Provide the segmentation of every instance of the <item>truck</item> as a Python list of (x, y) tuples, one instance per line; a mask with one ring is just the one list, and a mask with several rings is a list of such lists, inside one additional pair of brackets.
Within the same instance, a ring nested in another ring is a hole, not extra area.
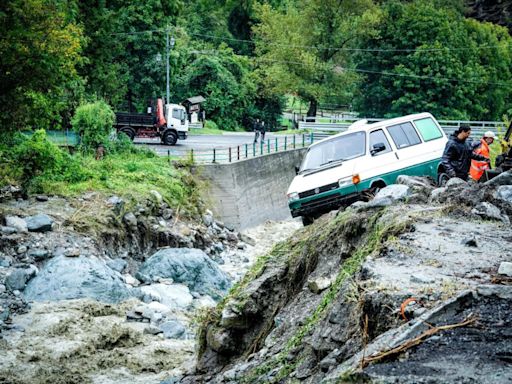
[(175, 145), (179, 139), (184, 141), (188, 136), (188, 132), (189, 128), (186, 110), (182, 105), (174, 104), (166, 104), (164, 109), (163, 99), (159, 98), (156, 103), (156, 109), (152, 106), (148, 107), (147, 113), (137, 113), (117, 112), (114, 127), (118, 133), (125, 133), (132, 141), (136, 137), (154, 138), (159, 137), (162, 143), (166, 145)]

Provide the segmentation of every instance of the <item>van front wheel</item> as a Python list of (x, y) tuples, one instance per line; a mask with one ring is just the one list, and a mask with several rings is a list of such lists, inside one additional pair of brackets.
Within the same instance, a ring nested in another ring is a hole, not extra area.
[(440, 173), (438, 174), (437, 183), (439, 187), (443, 187), (445, 186), (447, 182), (450, 178), (446, 173)]
[(314, 220), (315, 219), (311, 216), (302, 216), (302, 222), (304, 226), (308, 226), (312, 224), (313, 224)]

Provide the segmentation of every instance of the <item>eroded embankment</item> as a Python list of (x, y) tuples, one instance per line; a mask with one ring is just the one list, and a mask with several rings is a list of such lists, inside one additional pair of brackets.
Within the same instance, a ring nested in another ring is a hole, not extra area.
[[(382, 199), (325, 216), (318, 222), (300, 232), (290, 241), (279, 245), (257, 265), (217, 308), (205, 315), (199, 338), (199, 353), (195, 373), (181, 379), (181, 383), (287, 383), (397, 382), (404, 383), (443, 380), (447, 382), (505, 382), (512, 379), (510, 372), (509, 328), (511, 324), (509, 278), (497, 275), (499, 264), (512, 260), (509, 251), (511, 236), (507, 216), (512, 212), (509, 194), (510, 174), (488, 185), (468, 184), (454, 180), (448, 188), (434, 190), (430, 187), (407, 198), (406, 203)], [(440, 357), (446, 364), (435, 363)]]

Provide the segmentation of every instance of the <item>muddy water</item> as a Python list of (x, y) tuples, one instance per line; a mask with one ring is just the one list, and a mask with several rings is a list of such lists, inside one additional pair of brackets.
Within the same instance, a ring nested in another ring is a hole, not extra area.
[[(0, 337), (0, 382), (31, 384), (54, 383), (148, 384), (159, 383), (168, 377), (181, 374), (193, 365), (195, 342), (193, 336), (193, 319), (196, 309), (176, 310), (169, 307), (166, 316), (171, 316), (187, 326), (187, 336), (183, 339), (167, 339), (161, 334), (155, 335), (148, 333), (152, 326), (146, 322), (126, 322), (126, 312), (142, 304), (136, 299), (117, 305), (104, 304), (88, 300), (75, 300), (47, 303), (34, 303), (27, 314), (17, 316), (13, 320), (13, 329)], [(258, 256), (267, 252), (277, 242), (285, 239), (302, 226), (298, 221), (270, 222), (243, 232), (255, 242), (242, 250), (229, 250), (220, 255), (223, 270), (235, 280), (241, 278)]]

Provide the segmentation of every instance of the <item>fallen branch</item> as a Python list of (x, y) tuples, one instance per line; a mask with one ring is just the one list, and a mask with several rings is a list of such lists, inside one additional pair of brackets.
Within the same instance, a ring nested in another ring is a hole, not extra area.
[(378, 354), (362, 358), (361, 367), (365, 367), (370, 364), (381, 360), (387, 357), (395, 355), (403, 352), (419, 344), (429, 337), (438, 332), (455, 328), (462, 327), (469, 325), (473, 323), (477, 320), (477, 317), (470, 315), (463, 321), (459, 323), (435, 327), (429, 329), (417, 337), (406, 342), (392, 349), (378, 353)]

